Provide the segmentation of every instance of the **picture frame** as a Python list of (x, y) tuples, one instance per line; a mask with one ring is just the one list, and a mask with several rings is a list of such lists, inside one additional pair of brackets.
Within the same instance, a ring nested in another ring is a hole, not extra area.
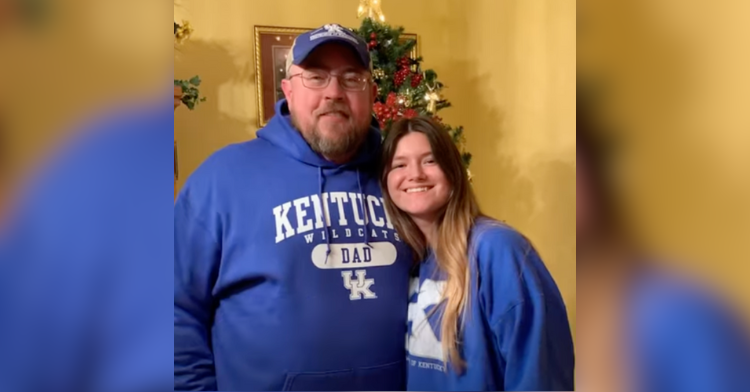
[(272, 26), (254, 26), (255, 40), (256, 81), (258, 108), (258, 127), (264, 127), (273, 116), (275, 103), (282, 98), (281, 83), (285, 76), (285, 70), (286, 56), (297, 36), (313, 29), (311, 28), (277, 27)]
[[(313, 29), (308, 28), (285, 27), (254, 25), (255, 46), (256, 82), (258, 109), (258, 120), (257, 124), (259, 128), (266, 126), (275, 113), (275, 103), (284, 97), (281, 88), (281, 82), (285, 77), (286, 56), (297, 36)], [(419, 39), (417, 35), (404, 33), (399, 37), (403, 40), (414, 39), (417, 43), (409, 55), (416, 59), (419, 55)]]
[(416, 44), (410, 53), (410, 57), (413, 59), (417, 59), (421, 54), (419, 50), (420, 46), (420, 42), (419, 38), (417, 34), (407, 33), (403, 33), (400, 37), (400, 41), (403, 42), (407, 40), (415, 40)]

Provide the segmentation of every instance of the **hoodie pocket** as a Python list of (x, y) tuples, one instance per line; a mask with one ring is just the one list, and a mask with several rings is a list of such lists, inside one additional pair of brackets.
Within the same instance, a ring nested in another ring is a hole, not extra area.
[(377, 366), (321, 372), (288, 373), (283, 387), (283, 391), (318, 391), (322, 390), (329, 391), (380, 391), (405, 390), (406, 382), (405, 378), (406, 368), (405, 360), (395, 362)]

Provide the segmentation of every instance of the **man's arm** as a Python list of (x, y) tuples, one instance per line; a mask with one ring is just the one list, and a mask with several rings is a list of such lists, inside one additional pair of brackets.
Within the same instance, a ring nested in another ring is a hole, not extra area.
[(174, 215), (174, 371), (174, 390), (217, 390), (213, 356), (210, 341), (210, 327), (213, 321), (213, 306), (212, 291), (218, 270), (221, 249), (218, 240), (192, 211), (187, 192), (183, 192), (177, 200)]

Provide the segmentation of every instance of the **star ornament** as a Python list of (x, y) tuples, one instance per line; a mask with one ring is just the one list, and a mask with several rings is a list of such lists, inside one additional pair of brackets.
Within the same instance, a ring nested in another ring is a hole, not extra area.
[(368, 18), (375, 19), (379, 20), (381, 22), (385, 22), (385, 17), (381, 9), (381, 0), (360, 0), (360, 4), (358, 10), (357, 17), (361, 19), (364, 15)]

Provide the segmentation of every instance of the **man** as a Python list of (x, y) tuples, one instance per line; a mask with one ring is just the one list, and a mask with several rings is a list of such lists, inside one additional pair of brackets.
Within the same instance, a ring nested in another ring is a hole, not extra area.
[(188, 180), (175, 205), (175, 287), (174, 308), (175, 390), (392, 390), (405, 388), (405, 343), (408, 285), (411, 256), (385, 212), (376, 174), (381, 137), (371, 113), (376, 90), (371, 78), (371, 62), (366, 43), (350, 31), (338, 25), (327, 25), (297, 37), (287, 59), (287, 78), (281, 83), (286, 98), (280, 101), (268, 126), (258, 132), (256, 140), (230, 146), (211, 156)]
[(122, 104), (105, 114), (98, 113), (47, 164), (0, 227), (0, 339), (0, 391), (57, 391), (64, 392), (165, 390), (171, 383), (172, 326), (168, 310), (171, 287), (173, 248), (170, 221), (173, 206), (168, 197), (169, 142), (172, 137), (173, 116), (163, 95), (155, 101)]

